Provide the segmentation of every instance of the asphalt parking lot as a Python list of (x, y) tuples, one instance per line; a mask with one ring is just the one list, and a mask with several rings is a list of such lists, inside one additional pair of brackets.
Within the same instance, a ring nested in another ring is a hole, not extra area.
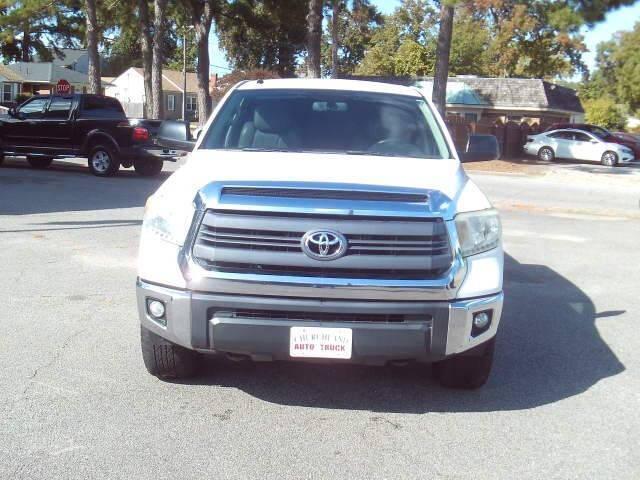
[(580, 176), (535, 177), (473, 173), (473, 177), (502, 213), (506, 253), (505, 308), (493, 374), (485, 388), (470, 393), (440, 388), (424, 367), (388, 368), (294, 364), (248, 364), (210, 358), (203, 376), (191, 382), (166, 383), (148, 375), (141, 361), (135, 297), (135, 258), (144, 202), (170, 172), (150, 180), (125, 170), (116, 178), (96, 179), (78, 162), (56, 162), (50, 171), (33, 171), (21, 162), (7, 161), (0, 175), (0, 479), (211, 478), (313, 479), (330, 478), (602, 478), (631, 479), (640, 477), (640, 338), (638, 327), (640, 316), (640, 184), (594, 175), (593, 180)]

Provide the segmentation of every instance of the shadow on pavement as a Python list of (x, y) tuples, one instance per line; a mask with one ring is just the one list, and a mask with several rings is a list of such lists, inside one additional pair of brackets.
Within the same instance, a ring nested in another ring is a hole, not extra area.
[[(623, 311), (597, 313), (589, 297), (575, 285), (546, 266), (521, 264), (508, 255), (506, 261), (505, 306), (497, 344), (497, 350), (493, 372), (486, 386), (476, 391), (456, 391), (442, 388), (431, 378), (429, 366), (389, 367), (368, 367), (348, 365), (322, 365), (295, 363), (277, 363), (255, 364), (250, 362), (236, 363), (214, 357), (206, 360), (204, 375), (187, 383), (238, 388), (259, 399), (277, 404), (309, 407), (407, 413), (489, 411), (528, 409), (552, 403), (582, 393), (602, 379), (622, 373), (624, 367), (600, 336), (595, 327), (595, 319), (615, 316)], [(614, 317), (602, 321), (615, 321)]]
[(56, 161), (47, 170), (34, 170), (24, 161), (16, 159), (6, 159), (0, 170), (0, 215), (21, 215), (73, 211), (83, 211), (138, 207), (144, 206), (146, 199), (173, 173), (165, 170), (155, 178), (142, 178), (132, 170), (121, 169), (116, 177), (100, 178), (91, 175), (87, 167), (76, 163)]

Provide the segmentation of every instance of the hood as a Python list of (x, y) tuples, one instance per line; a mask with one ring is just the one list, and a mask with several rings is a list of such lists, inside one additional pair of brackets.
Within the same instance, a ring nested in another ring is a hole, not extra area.
[(448, 159), (435, 159), (316, 153), (276, 152), (249, 152), (226, 150), (196, 150), (190, 157), (184, 168), (186, 174), (202, 187), (211, 181), (222, 182), (292, 182), (335, 183), (431, 190), (438, 190), (452, 199), (459, 187), (458, 182), (465, 176), (458, 160)]
[(359, 155), (282, 152), (249, 152), (226, 150), (196, 150), (189, 157), (186, 163), (161, 186), (155, 196), (171, 198), (171, 203), (190, 204), (201, 189), (213, 182), (235, 184), (262, 184), (270, 182), (287, 184), (296, 183), (344, 185), (403, 190), (418, 190), (435, 193), (431, 207), (435, 211), (450, 214), (470, 209), (490, 208), (487, 199), (467, 177), (458, 160), (452, 159), (432, 159)]

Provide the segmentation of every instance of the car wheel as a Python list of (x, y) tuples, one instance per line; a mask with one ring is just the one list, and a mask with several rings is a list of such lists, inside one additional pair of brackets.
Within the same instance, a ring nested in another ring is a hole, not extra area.
[(618, 163), (618, 155), (614, 152), (610, 151), (606, 151), (602, 156), (601, 161), (602, 165), (610, 167), (615, 167)]
[(549, 147), (543, 147), (539, 150), (538, 154), (538, 158), (542, 161), (549, 162), (553, 162), (555, 158), (554, 150)]
[(484, 385), (488, 379), (492, 368), (495, 345), (495, 336), (494, 338), (478, 346), (462, 355), (458, 355), (436, 363), (433, 366), (434, 375), (440, 383), (442, 385), (449, 388), (466, 389), (475, 389)]
[(141, 325), (141, 347), (144, 364), (149, 373), (160, 378), (169, 378), (176, 379), (192, 377), (197, 373), (200, 355), (196, 352), (172, 343), (147, 329)]
[(112, 148), (102, 145), (96, 145), (91, 148), (88, 157), (88, 165), (92, 174), (102, 177), (112, 176), (118, 171), (120, 164)]
[(44, 169), (48, 168), (51, 164), (54, 158), (48, 157), (39, 157), (27, 156), (27, 160), (31, 167), (37, 169)]
[(137, 173), (142, 176), (147, 177), (152, 177), (158, 175), (162, 171), (163, 165), (163, 161), (159, 159), (135, 159), (134, 162), (134, 168)]

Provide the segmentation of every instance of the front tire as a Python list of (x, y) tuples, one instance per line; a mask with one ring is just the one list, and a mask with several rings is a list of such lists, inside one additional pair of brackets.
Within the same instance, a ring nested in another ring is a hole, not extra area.
[(92, 174), (101, 177), (106, 177), (115, 175), (119, 169), (120, 164), (115, 153), (112, 148), (104, 145), (97, 145), (90, 148), (88, 159), (88, 165)]
[(48, 157), (39, 157), (27, 156), (27, 160), (31, 167), (35, 169), (44, 169), (48, 168), (51, 164), (54, 158)]
[(618, 163), (618, 156), (615, 152), (611, 151), (606, 151), (608, 152), (603, 153), (601, 160), (602, 165), (609, 167), (615, 167)]
[(163, 165), (163, 161), (159, 159), (138, 159), (134, 160), (134, 168), (136, 172), (140, 175), (144, 177), (152, 177), (158, 175), (162, 171)]
[(476, 389), (482, 386), (487, 382), (492, 368), (495, 346), (495, 337), (490, 340), (467, 352), (463, 355), (458, 355), (436, 363), (433, 366), (434, 375), (443, 387), (460, 389)]
[(538, 152), (538, 156), (539, 160), (546, 162), (553, 162), (555, 159), (555, 154), (553, 150), (549, 147), (542, 147)]
[(141, 325), (141, 345), (143, 360), (146, 368), (149, 373), (160, 378), (173, 379), (189, 378), (195, 375), (198, 369), (200, 355), (196, 352), (172, 343), (147, 329)]

